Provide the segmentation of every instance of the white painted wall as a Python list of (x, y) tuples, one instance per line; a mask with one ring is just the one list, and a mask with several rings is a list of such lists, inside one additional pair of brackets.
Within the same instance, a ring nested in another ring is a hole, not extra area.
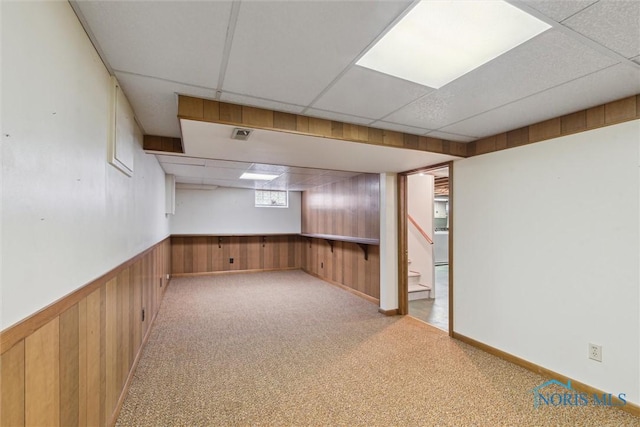
[(107, 141), (109, 128), (110, 80), (107, 71), (67, 2), (2, 2), (2, 215), (1, 328), (8, 327), (103, 274), (166, 237), (170, 231), (164, 213), (164, 174), (154, 156), (146, 155), (139, 146), (135, 147), (135, 172), (131, 179), (107, 163)]
[[(407, 199), (407, 209), (410, 214), (433, 241), (434, 237), (433, 226), (434, 209), (433, 205), (434, 191), (434, 177), (431, 175), (425, 175), (416, 174), (407, 176), (407, 184), (408, 188)], [(435, 297), (434, 247), (425, 239), (414, 225), (409, 221), (407, 221), (407, 230), (408, 256), (411, 261), (409, 266), (409, 270), (421, 273), (420, 283), (424, 285), (428, 285), (432, 287), (431, 298)]]
[(384, 310), (393, 310), (398, 309), (399, 305), (398, 296), (398, 236), (397, 213), (397, 175), (392, 173), (382, 173), (380, 176), (380, 308)]
[[(454, 276), (455, 332), (469, 337), (607, 392), (626, 393), (629, 401), (640, 404), (640, 175), (640, 120), (454, 162), (454, 202)], [(587, 356), (588, 343), (603, 345), (603, 363), (591, 361)]]
[(171, 234), (256, 234), (265, 233), (274, 234), (301, 233), (301, 192), (289, 192), (289, 208), (255, 207), (255, 190), (221, 187), (214, 190), (198, 190), (176, 189), (176, 213), (171, 219)]

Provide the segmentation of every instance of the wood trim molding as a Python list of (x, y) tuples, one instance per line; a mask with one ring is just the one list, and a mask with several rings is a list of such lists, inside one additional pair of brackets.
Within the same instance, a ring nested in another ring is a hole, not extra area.
[(633, 120), (640, 119), (640, 94), (639, 94), (580, 111), (554, 118), (545, 121), (470, 142), (466, 153), (468, 157), (489, 153), (582, 132)]
[(184, 153), (184, 149), (180, 138), (165, 137), (152, 135), (144, 135), (143, 142), (143, 149), (147, 151), (156, 151), (165, 152), (180, 153)]
[(167, 237), (130, 259), (117, 266), (89, 283), (66, 295), (35, 313), (0, 332), (0, 355), (11, 349), (16, 344), (67, 310), (110, 280), (116, 277), (120, 271), (132, 265), (169, 239), (170, 236)]
[(380, 307), (377, 311), (386, 316), (394, 316), (398, 315), (398, 309), (385, 310), (381, 308)]
[(454, 161), (449, 162), (448, 176), (449, 206), (449, 223), (448, 246), (448, 290), (449, 294), (448, 303), (448, 309), (449, 313), (448, 318), (449, 320), (448, 333), (451, 338), (454, 333), (454, 270), (454, 215), (454, 190), (453, 186), (454, 182)]
[[(452, 337), (453, 338), (514, 364), (546, 377), (556, 379), (562, 382), (570, 380), (574, 389), (580, 392), (584, 392), (590, 394), (597, 394), (601, 395), (605, 392), (598, 389), (565, 376), (501, 350), (455, 332), (453, 332)], [(633, 415), (640, 417), (640, 406), (627, 401), (627, 404), (618, 408)]]
[(376, 298), (372, 297), (340, 283), (316, 274), (304, 268), (301, 270), (310, 275), (319, 279), (332, 285), (340, 288), (359, 297), (379, 306), (380, 301)]
[(325, 138), (329, 138), (352, 142), (401, 148), (445, 154), (461, 157), (467, 157), (467, 144), (453, 141), (416, 135), (335, 121), (259, 108), (205, 99), (178, 95), (178, 118), (192, 120), (291, 133)]
[(284, 271), (299, 270), (302, 268), (296, 267), (286, 267), (282, 268), (272, 268), (258, 269), (240, 270), (218, 271), (205, 272), (187, 273), (178, 273), (170, 275), (175, 278), (184, 277), (212, 276), (221, 275), (241, 274), (248, 273), (257, 273), (275, 271)]
[(408, 212), (407, 203), (407, 193), (408, 185), (406, 173), (397, 174), (397, 219), (398, 223), (397, 227), (398, 239), (397, 252), (398, 272), (398, 314), (403, 315), (408, 314), (408, 242), (407, 237), (408, 231), (407, 216)]

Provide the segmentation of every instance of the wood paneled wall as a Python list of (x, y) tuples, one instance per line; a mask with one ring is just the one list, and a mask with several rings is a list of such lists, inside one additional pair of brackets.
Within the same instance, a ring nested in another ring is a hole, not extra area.
[(302, 193), (302, 234), (320, 234), (375, 239), (379, 239), (380, 227), (380, 197), (379, 174), (362, 174), (349, 179), (315, 188)]
[[(298, 235), (269, 235), (257, 236), (172, 236), (171, 240), (172, 260), (172, 274), (180, 275), (201, 274), (216, 272), (302, 268), (302, 238)], [(234, 262), (230, 264), (230, 258), (233, 258)]]
[(365, 258), (363, 249), (356, 243), (337, 241), (333, 241), (333, 253), (330, 245), (325, 239), (317, 238), (304, 238), (304, 252), (303, 269), (307, 272), (335, 284), (341, 285), (366, 296), (374, 302), (379, 303), (380, 293), (380, 264), (379, 245), (368, 245), (368, 259)]
[(113, 422), (125, 390), (142, 348), (143, 343), (158, 310), (166, 287), (171, 262), (170, 241), (167, 239), (98, 279), (12, 327), (2, 332), (0, 426), (36, 425), (41, 426), (58, 426), (107, 425)]

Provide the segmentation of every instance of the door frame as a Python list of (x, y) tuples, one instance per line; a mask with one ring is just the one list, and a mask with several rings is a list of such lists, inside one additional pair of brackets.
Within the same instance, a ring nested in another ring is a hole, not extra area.
[(449, 235), (448, 239), (449, 275), (448, 285), (449, 289), (449, 321), (448, 332), (449, 336), (453, 337), (454, 331), (453, 288), (454, 290), (453, 259), (453, 233), (454, 229), (453, 218), (454, 213), (453, 204), (453, 161), (450, 161), (426, 167), (420, 168), (398, 173), (397, 180), (398, 207), (397, 211), (398, 233), (398, 314), (403, 315), (408, 314), (408, 246), (407, 235), (408, 231), (407, 218), (407, 194), (408, 188), (407, 181), (407, 177), (414, 174), (427, 172), (445, 167), (449, 168)]

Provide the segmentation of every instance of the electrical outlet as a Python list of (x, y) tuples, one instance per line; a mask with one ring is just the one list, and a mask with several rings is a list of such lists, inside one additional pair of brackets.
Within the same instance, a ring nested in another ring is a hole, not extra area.
[(321, 262), (321, 269), (323, 269), (323, 262)]
[(229, 263), (232, 264), (234, 263), (234, 258), (229, 258)]
[(590, 343), (589, 344), (589, 353), (588, 355), (590, 359), (600, 362), (602, 362), (602, 346), (597, 345)]

